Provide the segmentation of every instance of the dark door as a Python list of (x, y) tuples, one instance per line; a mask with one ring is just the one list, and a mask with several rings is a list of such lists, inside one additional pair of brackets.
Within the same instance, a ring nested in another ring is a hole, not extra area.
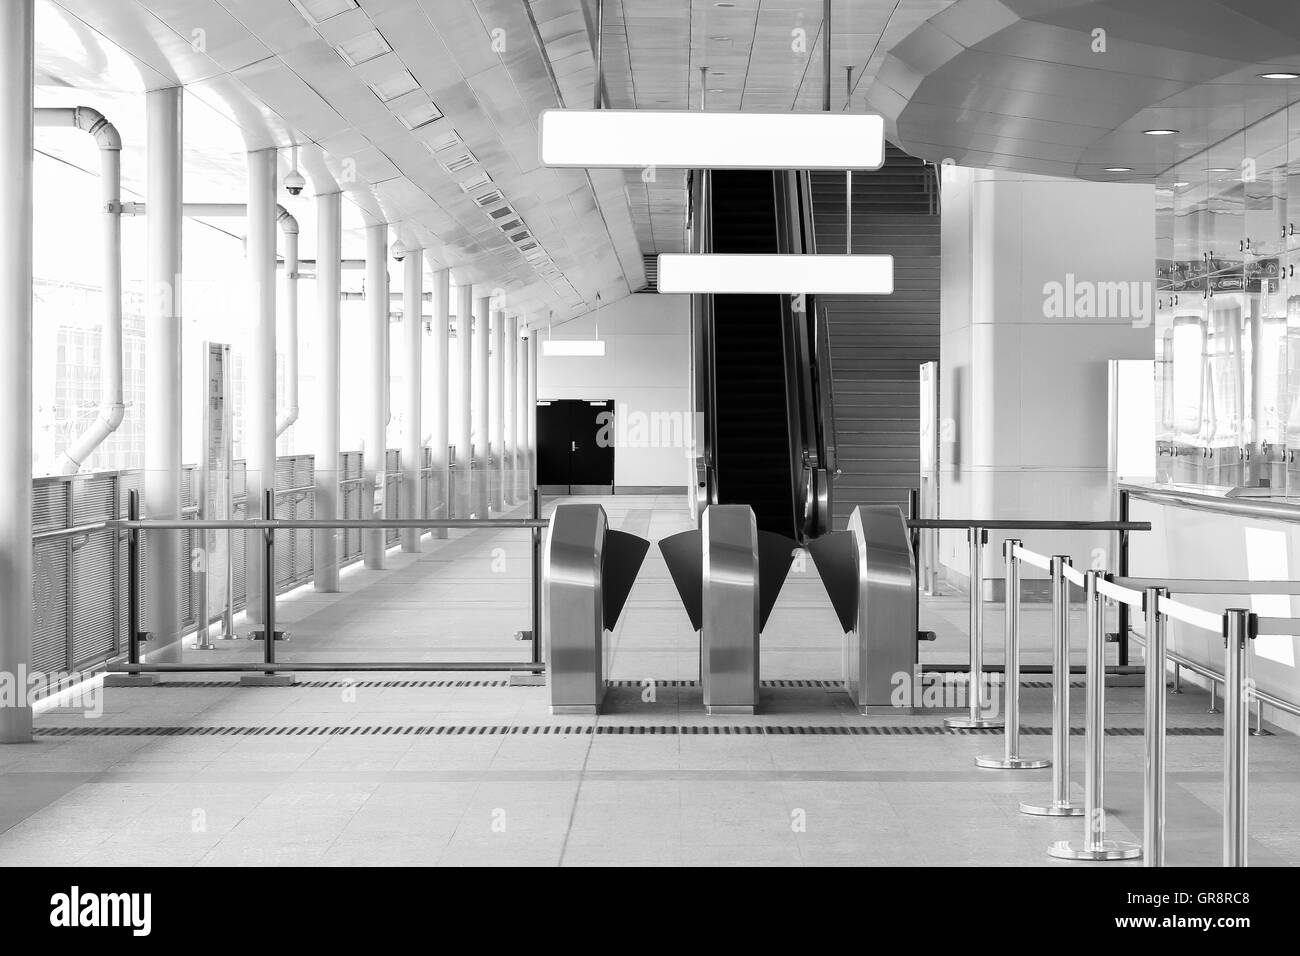
[(538, 403), (537, 414), (539, 491), (548, 494), (607, 494), (613, 492), (614, 474), (614, 406), (612, 401), (554, 400)]

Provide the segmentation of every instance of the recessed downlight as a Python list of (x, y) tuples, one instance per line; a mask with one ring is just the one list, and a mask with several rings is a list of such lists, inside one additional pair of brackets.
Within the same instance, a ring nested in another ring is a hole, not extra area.
[(1300, 73), (1285, 71), (1272, 72), (1257, 74), (1261, 78), (1272, 80), (1289, 80), (1300, 79)]
[(1176, 135), (1180, 132), (1179, 130), (1170, 128), (1155, 128), (1153, 129), (1147, 129), (1142, 131), (1145, 135), (1156, 136)]

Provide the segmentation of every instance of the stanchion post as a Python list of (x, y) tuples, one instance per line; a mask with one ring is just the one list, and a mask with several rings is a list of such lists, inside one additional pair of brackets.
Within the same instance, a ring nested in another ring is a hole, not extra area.
[(1106, 641), (1103, 598), (1096, 585), (1103, 572), (1089, 570), (1085, 575), (1085, 603), (1087, 638), (1085, 735), (1085, 801), (1084, 806), (1085, 836), (1081, 842), (1057, 841), (1049, 846), (1049, 856), (1073, 860), (1103, 861), (1137, 859), (1141, 854), (1141, 847), (1136, 844), (1105, 840), (1106, 814), (1104, 804), (1105, 645)]
[(1161, 587), (1150, 587), (1145, 590), (1144, 605), (1146, 628), (1145, 691), (1145, 742), (1143, 860), (1146, 867), (1164, 867), (1166, 722), (1167, 708), (1165, 676), (1167, 665), (1167, 621), (1159, 610), (1159, 601), (1168, 596), (1168, 589)]
[(987, 769), (1039, 769), (1048, 767), (1051, 763), (1048, 759), (1021, 758), (1019, 754), (1019, 708), (1018, 703), (1019, 683), (1020, 583), (1020, 565), (1014, 550), (1023, 543), (1017, 539), (1006, 539), (1004, 543), (1005, 591), (1005, 651), (1004, 680), (1005, 712), (1004, 753), (1002, 757), (976, 757), (976, 766)]
[(1083, 807), (1070, 802), (1070, 593), (1070, 582), (1065, 575), (1065, 568), (1072, 565), (1072, 558), (1067, 555), (1053, 555), (1049, 562), (1052, 592), (1053, 640), (1052, 765), (1052, 801), (1044, 805), (1022, 803), (1020, 809), (1023, 813), (1040, 816), (1078, 816), (1083, 814)]
[[(1120, 602), (1118, 608), (1118, 620), (1117, 633), (1119, 666), (1129, 666), (1129, 643), (1131, 611), (1127, 604)], [(1130, 546), (1130, 532), (1121, 530), (1117, 533), (1118, 545), (1116, 560), (1117, 573), (1121, 576), (1128, 576), (1130, 572), (1129, 554)], [(1130, 521), (1130, 493), (1126, 490), (1120, 490), (1118, 494), (1118, 510), (1117, 517), (1120, 522)]]
[[(276, 629), (275, 614), (276, 606), (275, 595), (274, 528), (264, 528), (263, 599), (264, 654), (264, 664), (275, 664), (275, 647)], [(274, 515), (274, 491), (268, 488), (264, 492), (263, 513), (270, 520)]]
[[(532, 615), (531, 625), (532, 631), (531, 663), (541, 663), (541, 647), (541, 528), (530, 528), (531, 542), (531, 583), (532, 597), (531, 601)], [(535, 487), (531, 492), (531, 517), (536, 520), (540, 518), (539, 492)]]
[(1234, 608), (1225, 611), (1224, 620), (1225, 657), (1224, 722), (1224, 784), (1223, 863), (1224, 867), (1243, 867), (1247, 865), (1248, 745), (1249, 735), (1249, 698), (1246, 673), (1248, 641), (1254, 637), (1256, 617), (1247, 610)]
[(986, 529), (973, 527), (968, 530), (969, 567), (970, 571), (969, 623), (970, 629), (970, 672), (968, 692), (969, 706), (968, 717), (948, 717), (945, 722), (947, 727), (955, 729), (978, 729), (1003, 727), (1003, 721), (995, 717), (986, 716), (983, 665), (983, 572), (982, 551), (988, 537)]
[[(140, 663), (140, 651), (139, 647), (141, 635), (140, 620), (140, 530), (133, 526), (128, 529), (127, 545), (128, 631), (128, 663), (134, 665)], [(128, 519), (132, 522), (140, 521), (139, 491), (131, 490), (128, 494)]]

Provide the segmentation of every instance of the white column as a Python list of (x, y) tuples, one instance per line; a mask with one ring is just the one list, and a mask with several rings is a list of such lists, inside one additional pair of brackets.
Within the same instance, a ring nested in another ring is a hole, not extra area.
[[(252, 324), (245, 359), (248, 376), (244, 413), (244, 451), (246, 462), (246, 518), (263, 517), (263, 492), (275, 489), (276, 459), (276, 358), (276, 210), (277, 151), (268, 149), (248, 153), (249, 187), (246, 252)], [(247, 617), (250, 623), (261, 623), (264, 597), (263, 541), (259, 534), (245, 534)]]
[(471, 461), (472, 455), (472, 363), (473, 319), (473, 286), (466, 283), (457, 286), (457, 320), (456, 324), (458, 381), (454, 438), (456, 467), (455, 517), (466, 518), (473, 510)]
[(529, 437), (528, 456), (529, 490), (535, 489), (537, 485), (537, 460), (538, 456), (537, 441), (536, 412), (538, 397), (538, 367), (539, 335), (535, 329), (528, 338), (528, 383), (529, 405), (527, 413)]
[[(317, 339), (318, 361), (317, 374), (319, 421), (315, 461), (315, 518), (334, 519), (340, 517), (340, 488), (341, 298), (341, 192), (317, 196), (316, 292), (319, 327)], [(338, 592), (339, 570), (338, 531), (330, 530), (313, 532), (313, 556), (316, 591), (321, 592)]]
[[(389, 303), (387, 261), (388, 249), (388, 228), (385, 223), (367, 226), (365, 304), (368, 351), (366, 362), (367, 426), (365, 430), (363, 457), (363, 518), (382, 518), (386, 457), (386, 435), (388, 419), (388, 319)], [(363, 562), (367, 569), (383, 569), (385, 564), (385, 532), (381, 530), (363, 531)]]
[[(531, 494), (531, 484), (529, 480), (530, 402), (528, 347), (529, 338), (525, 335), (516, 344), (517, 357), (516, 368), (516, 423), (517, 427), (516, 450), (516, 496), (527, 503)], [(520, 317), (521, 332), (526, 333), (526, 317)]]
[(473, 322), (472, 373), (473, 379), (472, 414), (474, 467), (473, 492), (472, 502), (475, 516), (481, 519), (489, 518), (489, 445), (490, 439), (489, 416), (490, 395), (489, 378), (489, 348), (490, 298), (483, 296), (475, 299)]
[[(434, 485), (434, 509), (431, 517), (444, 518), (449, 517), (447, 494), (447, 453), (449, 442), (449, 365), (450, 273), (448, 269), (438, 269), (433, 274), (431, 324), (432, 346), (431, 367), (425, 375), (432, 395), (429, 411), (432, 419), (429, 424), (431, 457), (431, 479)], [(447, 538), (447, 530), (443, 528), (433, 530), (433, 538)]]
[(518, 420), (516, 394), (517, 390), (518, 342), (518, 317), (511, 316), (506, 319), (503, 336), (505, 349), (502, 363), (504, 388), (503, 406), (504, 428), (504, 453), (502, 476), (505, 499), (508, 504), (516, 504), (519, 500), (516, 477), (517, 473)]
[[(145, 343), (146, 350), (144, 483), (141, 510), (145, 518), (172, 519), (180, 518), (181, 484), (181, 337), (182, 111), (180, 87), (146, 93), (147, 131), (146, 189), (147, 193)], [(174, 662), (180, 660), (180, 590), (182, 555), (179, 533), (153, 533), (145, 550), (144, 573), (149, 587), (143, 627), (152, 633), (148, 657), (151, 662)]]
[(491, 506), (496, 513), (501, 513), (505, 507), (505, 496), (504, 481), (506, 473), (505, 424), (505, 334), (505, 316), (503, 311), (495, 310), (491, 313), (490, 397), (490, 442), (493, 459), (490, 472)]
[(0, 25), (0, 115), (5, 135), (0, 140), (0, 207), (6, 211), (0, 222), (0, 402), (5, 412), (0, 428), (0, 479), (9, 496), (0, 513), (0, 643), (0, 671), (14, 677), (16, 697), (0, 705), (0, 743), (30, 743), (33, 716), (27, 700), (25, 679), (31, 664), (32, 588), (33, 583), (31, 486), (32, 482), (32, 297), (34, 0), (17, 0), (8, 5)]
[[(400, 496), (402, 517), (412, 519), (425, 516), (424, 484), (421, 477), (423, 452), (422, 409), (423, 366), (423, 331), (422, 308), (424, 258), (422, 249), (408, 248), (403, 262), (404, 276), (403, 311), (402, 321), (404, 417), (403, 442), (401, 451), (402, 481)], [(421, 550), (419, 529), (404, 529), (401, 533), (402, 551), (416, 554)]]

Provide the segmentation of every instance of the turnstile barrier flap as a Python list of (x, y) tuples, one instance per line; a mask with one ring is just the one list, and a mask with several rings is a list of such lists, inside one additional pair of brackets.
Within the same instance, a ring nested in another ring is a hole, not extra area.
[(853, 533), (849, 531), (832, 531), (808, 542), (807, 546), (843, 631), (848, 634), (856, 627), (859, 595), (859, 576), (857, 564), (857, 547)]
[(613, 630), (632, 588), (650, 545), (649, 541), (633, 534), (616, 530), (606, 530), (602, 560), (602, 581), (604, 626), (606, 630)]
[(798, 544), (792, 539), (780, 534), (759, 530), (757, 534), (760, 614), (758, 628), (762, 631), (777, 600), (792, 563)]
[(699, 631), (703, 628), (702, 593), (703, 544), (701, 530), (694, 529), (661, 539), (658, 544), (682, 603), (694, 630)]

